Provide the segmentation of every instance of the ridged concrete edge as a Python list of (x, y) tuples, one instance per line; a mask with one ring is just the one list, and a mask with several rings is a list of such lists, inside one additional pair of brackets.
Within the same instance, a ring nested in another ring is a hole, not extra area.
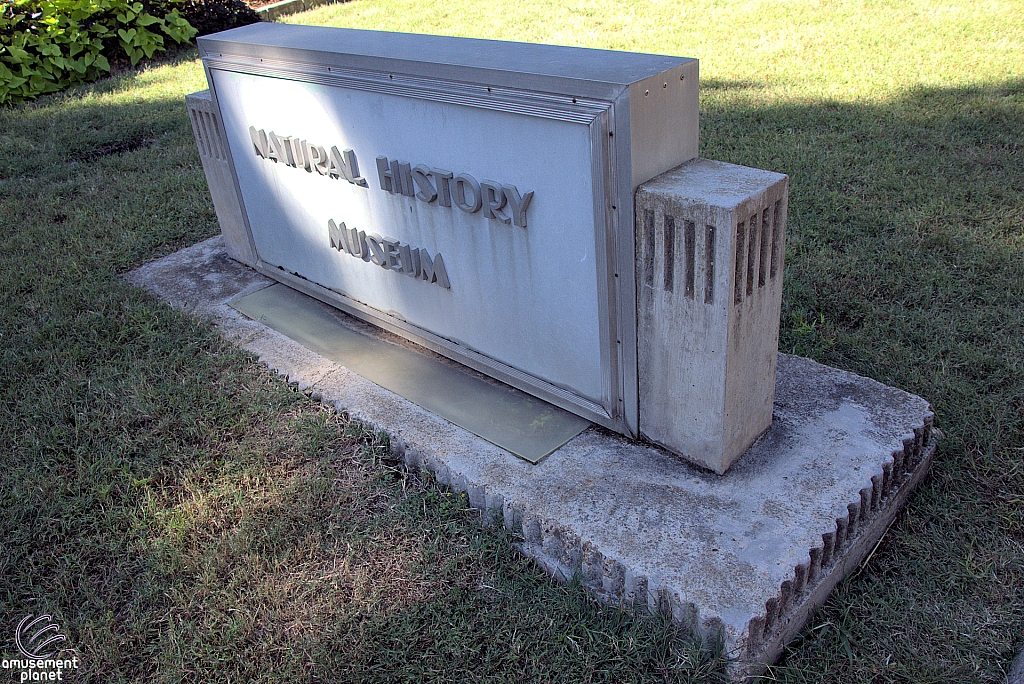
[[(914, 488), (924, 479), (936, 452), (934, 414), (923, 410), (921, 422), (902, 437), (902, 448), (875, 462), (882, 466), (867, 478), (857, 497), (846, 505), (847, 514), (835, 520), (833, 529), (821, 535), (821, 543), (807, 548), (807, 561), (789, 566), (775, 596), (765, 601), (764, 612), (747, 619), (745, 628), (726, 629), (718, 614), (684, 598), (669, 582), (618, 558), (581, 537), (563, 522), (542, 516), (528, 506), (507, 497), (480, 479), (450, 466), (453, 454), (440, 452), (430, 445), (403, 441), (401, 433), (407, 426), (379, 422), (389, 409), (406, 402), (256, 322), (245, 319), (223, 304), (232, 297), (271, 284), (268, 280), (227, 260), (218, 237), (146, 265), (126, 277), (129, 282), (155, 290), (173, 305), (214, 320), (226, 336), (258, 356), (262, 362), (314, 397), (391, 436), (393, 454), (413, 473), (428, 469), (441, 484), (467, 495), (471, 506), (479, 510), (485, 523), (500, 523), (523, 539), (517, 546), (551, 575), (562, 580), (577, 576), (604, 603), (627, 606), (646, 612), (666, 612), (700, 638), (722, 641), (731, 660), (728, 672), (737, 680), (757, 675), (778, 658), (787, 642), (796, 636), (834, 587), (868, 556)], [(492, 449), (475, 441), (449, 443), (460, 449)], [(436, 420), (420, 413), (412, 415), (417, 420)], [(827, 368), (788, 356), (790, 360)], [(189, 283), (167, 278), (192, 279)], [(353, 398), (362, 408), (351, 406)]]
[(870, 484), (860, 491), (860, 498), (847, 504), (848, 515), (836, 519), (836, 530), (822, 535), (822, 544), (808, 550), (808, 561), (794, 567), (793, 578), (780, 584), (779, 595), (766, 602), (764, 615), (752, 619), (747, 625), (746, 656), (738, 660), (748, 662), (735, 668), (733, 677), (742, 678), (762, 674), (767, 665), (776, 661), (786, 645), (802, 631), (816, 610), (824, 604), (833, 589), (864, 561), (887, 530), (911, 493), (927, 474), (937, 451), (937, 443), (933, 436), (934, 414), (925, 415), (922, 425), (903, 438), (904, 449), (892, 452), (892, 462), (883, 466), (883, 471), (870, 477)]
[[(904, 449), (892, 453), (892, 462), (870, 478), (870, 484), (861, 490), (859, 500), (848, 503), (848, 515), (836, 519), (836, 530), (822, 535), (822, 545), (808, 550), (808, 561), (794, 567), (792, 578), (781, 583), (778, 596), (766, 602), (764, 614), (749, 621), (746, 638), (731, 655), (730, 675), (737, 680), (758, 676), (780, 656), (785, 646), (799, 634), (816, 611), (824, 604), (833, 589), (861, 564), (882, 537), (910, 495), (927, 474), (938, 448), (933, 435), (934, 414), (927, 414), (919, 428), (904, 438)], [(721, 623), (716, 619), (701, 620), (698, 607), (675, 596), (670, 588), (608, 556), (567, 529), (493, 493), (485, 486), (449, 469), (443, 461), (399, 440), (392, 441), (392, 453), (410, 472), (430, 471), (438, 482), (459, 493), (465, 493), (485, 524), (499, 523), (524, 540), (517, 547), (536, 561), (547, 573), (565, 582), (578, 575), (585, 586), (605, 604), (624, 605), (650, 613), (668, 612), (697, 637), (708, 641), (720, 638)]]

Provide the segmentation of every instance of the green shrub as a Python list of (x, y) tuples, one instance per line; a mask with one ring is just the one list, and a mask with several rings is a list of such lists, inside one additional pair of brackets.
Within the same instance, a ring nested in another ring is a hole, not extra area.
[(201, 36), (261, 21), (258, 13), (240, 0), (184, 0), (178, 8), (181, 15), (198, 31), (198, 35)]
[(110, 71), (110, 59), (122, 54), (134, 65), (143, 58), (165, 49), (165, 36), (177, 43), (187, 43), (197, 32), (175, 9), (159, 9), (131, 0), (2, 0), (0, 15), (0, 104), (17, 103), (82, 82), (94, 79)]

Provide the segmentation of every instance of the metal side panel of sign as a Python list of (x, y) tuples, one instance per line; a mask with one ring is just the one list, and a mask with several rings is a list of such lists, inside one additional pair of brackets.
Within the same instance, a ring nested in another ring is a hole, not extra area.
[[(633, 289), (632, 196), (639, 163), (644, 175), (662, 172), (664, 147), (631, 138), (629, 112), (638, 117), (632, 128), (659, 130), (656, 113), (628, 103), (638, 81), (649, 95), (652, 83), (667, 91), (670, 75), (677, 91), (691, 60), (534, 46), (495, 42), (279, 25), (227, 32), (200, 40), (213, 98), (220, 114), (259, 270), (285, 283), (607, 427), (635, 435), (636, 391), (635, 295)], [(527, 63), (521, 89), (506, 70), (494, 69), (502, 51)], [(594, 67), (577, 52), (596, 53), (625, 84), (599, 82)], [(420, 63), (412, 57), (426, 49), (444, 58)], [(567, 51), (584, 66), (573, 67), (553, 58)], [(626, 220), (618, 220), (619, 205), (630, 210)], [(585, 73), (574, 81), (572, 69)]]

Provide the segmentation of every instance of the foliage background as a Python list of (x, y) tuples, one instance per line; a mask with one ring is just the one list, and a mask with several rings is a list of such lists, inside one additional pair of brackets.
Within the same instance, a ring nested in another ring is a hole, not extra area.
[[(0, 653), (14, 651), (7, 632), (28, 612), (53, 614), (86, 664), (77, 679), (87, 682), (448, 682), (623, 682), (706, 681), (717, 676), (715, 659), (689, 646), (666, 625), (594, 605), (578, 587), (554, 584), (514, 552), (508, 537), (478, 527), (463, 503), (431, 483), (406, 478), (388, 465), (382, 440), (324, 409), (194, 320), (125, 285), (120, 276), (140, 264), (218, 233), (183, 99), (206, 84), (194, 51), (0, 111), (0, 535)], [(874, 0), (553, 0), (424, 5), (414, 0), (356, 0), (294, 17), (295, 22), (547, 42), (694, 56), (701, 60), (701, 155), (784, 172), (792, 178), (782, 346), (922, 395), (931, 402), (945, 436), (934, 468), (867, 563), (842, 584), (768, 678), (790, 684), (1001, 682), (1024, 629), (1024, 6), (1000, 0), (886, 1)]]
[(93, 80), (111, 72), (112, 64), (123, 61), (135, 65), (174, 45), (186, 45), (196, 36), (258, 21), (257, 13), (238, 0), (55, 0), (4, 0), (0, 6), (0, 106), (18, 103), (80, 83)]

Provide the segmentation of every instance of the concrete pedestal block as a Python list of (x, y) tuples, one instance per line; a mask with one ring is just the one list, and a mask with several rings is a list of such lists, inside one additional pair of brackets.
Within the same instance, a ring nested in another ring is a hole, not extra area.
[(643, 437), (722, 475), (771, 425), (776, 369), (789, 177), (782, 174), (699, 158), (663, 174), (638, 188), (636, 199), (636, 250), (640, 431)]
[(664, 451), (602, 430), (588, 429), (535, 466), (304, 347), (260, 321), (247, 319), (226, 303), (274, 283), (270, 279), (227, 258), (219, 236), (143, 266), (127, 276), (129, 282), (150, 289), (172, 305), (212, 321), (228, 337), (317, 399), (389, 435), (394, 453), (412, 471), (431, 471), (438, 482), (466, 494), (485, 520), (500, 522), (522, 539), (518, 547), (554, 577), (567, 580), (576, 577), (600, 599), (611, 604), (667, 614), (698, 638), (722, 644), (730, 675), (737, 681), (763, 673), (828, 597), (833, 588), (867, 559), (909, 496), (926, 475), (937, 449), (938, 436), (929, 404), (921, 398), (857, 375), (779, 353), (772, 427), (722, 476), (691, 465)]
[(255, 266), (257, 260), (255, 250), (248, 233), (242, 207), (235, 184), (227, 145), (219, 117), (208, 90), (186, 95), (186, 102), (204, 172), (206, 176), (220, 227), (224, 236), (226, 249), (230, 257), (250, 267)]

